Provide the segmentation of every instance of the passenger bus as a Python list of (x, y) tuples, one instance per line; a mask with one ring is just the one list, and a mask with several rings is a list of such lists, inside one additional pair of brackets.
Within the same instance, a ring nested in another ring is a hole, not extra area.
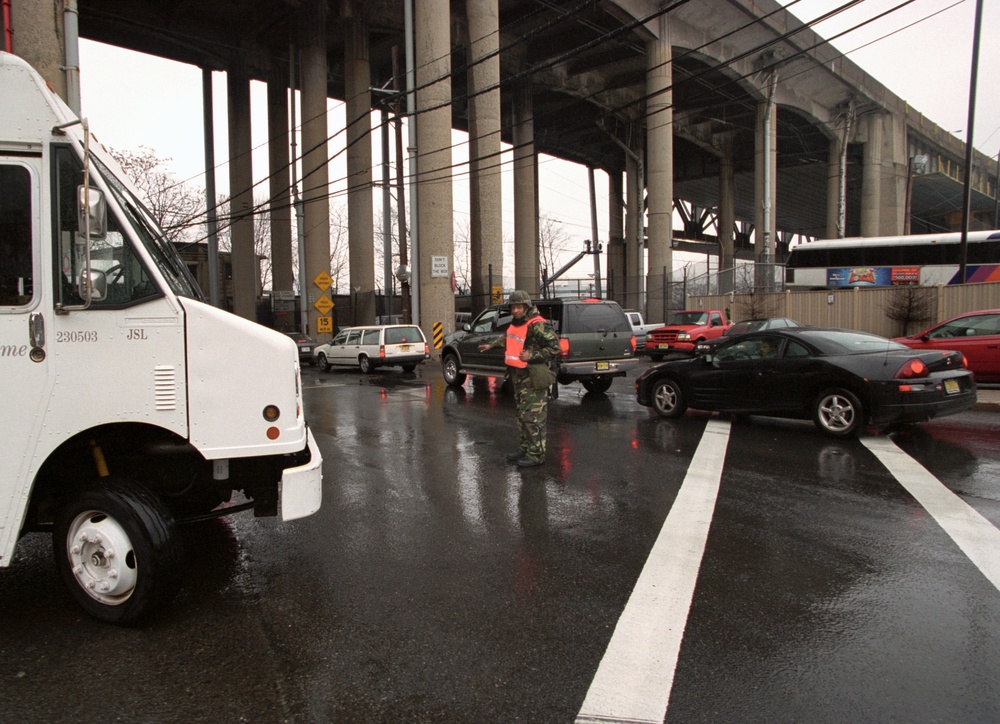
[[(791, 249), (786, 265), (786, 288), (811, 289), (851, 286), (934, 285), (959, 283), (958, 274), (961, 233), (956, 233), (905, 236), (832, 239), (805, 243)], [(1000, 281), (1000, 230), (969, 232), (967, 236), (967, 259), (966, 282)]]

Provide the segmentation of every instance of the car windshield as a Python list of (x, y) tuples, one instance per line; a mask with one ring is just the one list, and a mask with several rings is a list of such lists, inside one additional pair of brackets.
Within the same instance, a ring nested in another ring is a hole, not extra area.
[(668, 324), (675, 325), (705, 325), (708, 321), (708, 312), (681, 312), (675, 314)]
[(838, 330), (820, 329), (801, 333), (803, 337), (826, 354), (856, 354), (902, 350), (909, 350), (906, 346), (876, 335), (846, 330)]
[(761, 329), (764, 325), (764, 320), (756, 320), (754, 321), (748, 321), (737, 323), (723, 334), (727, 336), (736, 336)]

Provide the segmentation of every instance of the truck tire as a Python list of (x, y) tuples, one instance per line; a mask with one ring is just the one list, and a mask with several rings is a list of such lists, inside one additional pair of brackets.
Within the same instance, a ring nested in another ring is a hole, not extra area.
[(134, 625), (169, 602), (176, 593), (179, 586), (181, 547), (175, 522), (161, 501), (140, 485), (125, 480), (86, 490), (64, 504), (55, 517), (53, 544), (57, 567), (72, 596), (87, 613), (102, 621), (118, 625)]
[(587, 391), (591, 393), (605, 393), (610, 387), (612, 383), (612, 378), (608, 377), (599, 377), (595, 378), (582, 380), (582, 384)]
[(459, 361), (456, 355), (450, 353), (445, 355), (442, 361), (442, 371), (445, 382), (451, 386), (462, 386), (466, 380), (466, 374), (459, 372), (460, 368)]

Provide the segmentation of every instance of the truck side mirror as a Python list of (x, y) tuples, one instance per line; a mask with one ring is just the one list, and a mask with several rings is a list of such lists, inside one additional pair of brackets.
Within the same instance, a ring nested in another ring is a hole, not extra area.
[[(89, 238), (98, 240), (103, 239), (107, 236), (107, 205), (105, 196), (101, 190), (90, 187), (89, 193), (85, 194), (85, 187), (81, 184), (77, 189), (78, 234), (84, 237), (88, 225), (87, 221), (89, 217)], [(87, 208), (89, 200), (89, 209)]]
[(86, 269), (80, 271), (79, 280), (79, 287), (78, 294), (83, 299), (88, 299), (87, 289), (88, 285), (90, 289), (89, 298), (92, 301), (101, 301), (105, 299), (107, 295), (107, 278), (105, 272), (95, 269)]

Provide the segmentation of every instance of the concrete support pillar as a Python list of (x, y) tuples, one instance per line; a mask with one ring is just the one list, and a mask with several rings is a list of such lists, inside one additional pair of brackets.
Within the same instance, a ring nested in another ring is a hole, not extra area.
[(626, 307), (625, 292), (625, 266), (626, 262), (624, 220), (624, 191), (623, 176), (621, 171), (610, 171), (609, 176), (609, 202), (608, 241), (606, 261), (608, 290), (607, 297), (616, 301)]
[(643, 249), (642, 233), (643, 225), (642, 174), (640, 161), (631, 154), (626, 155), (626, 220), (625, 243), (625, 285), (623, 291), (626, 307), (642, 310), (644, 306), (643, 295)]
[(303, 5), (300, 30), (300, 77), (302, 120), (302, 190), (301, 197), (304, 207), (305, 280), (300, 280), (303, 304), (309, 315), (309, 331), (320, 341), (328, 341), (333, 335), (316, 331), (319, 313), (314, 306), (321, 292), (314, 282), (318, 274), (330, 271), (330, 234), (328, 150), (326, 33), (327, 13), (325, 0), (306, 0)]
[(256, 305), (259, 283), (255, 244), (250, 95), (249, 78), (243, 61), (237, 60), (227, 71), (227, 82), (230, 198), (229, 203), (231, 255), (233, 286), (233, 313), (256, 322)]
[(670, 280), (672, 272), (673, 157), (672, 70), (671, 45), (668, 16), (664, 14), (655, 19), (657, 38), (647, 44), (647, 58), (646, 89), (647, 93), (646, 124), (648, 211), (648, 240), (647, 313), (650, 319), (664, 319), (669, 305), (664, 279)]
[(906, 123), (904, 115), (892, 114), (883, 116), (883, 171), (881, 183), (882, 191), (881, 236), (903, 235), (906, 221), (906, 197), (908, 166), (908, 153)]
[(827, 179), (826, 238), (833, 239), (842, 236), (838, 233), (839, 227), (839, 218), (841, 201), (840, 197), (841, 155), (840, 151), (841, 143), (837, 138), (832, 138), (829, 143), (828, 168)]
[(33, 0), (11, 3), (11, 27), (15, 31), (12, 36), (12, 51), (33, 66), (63, 100), (67, 100), (67, 88), (65, 74), (63, 70), (65, 53), (63, 44), (64, 28), (63, 0)]
[[(287, 68), (282, 68), (272, 73), (267, 86), (268, 112), (268, 127), (270, 218), (270, 254), (273, 291), (293, 291), (293, 281), (290, 184)], [(288, 319), (293, 325), (295, 320)]]
[(474, 312), (490, 304), (490, 269), (492, 265), (493, 285), (502, 286), (503, 259), (502, 236), (502, 193), (500, 169), (501, 129), (499, 42), (499, 19), (498, 0), (465, 0), (470, 42), (468, 83), (469, 89), (470, 227), (471, 289)]
[(530, 84), (524, 84), (515, 91), (513, 139), (514, 145), (514, 181), (515, 287), (535, 296), (539, 291), (537, 182), (534, 139), (533, 110)]
[(871, 113), (864, 118), (865, 143), (863, 153), (861, 209), (861, 236), (872, 237), (881, 235), (882, 175), (882, 146), (883, 142), (882, 127), (882, 113)]
[(347, 129), (348, 230), (349, 248), (350, 286), (354, 308), (351, 315), (353, 324), (373, 324), (376, 316), (374, 250), (374, 216), (372, 190), (371, 96), (370, 92), (371, 78), (368, 50), (368, 24), (353, 13), (353, 2), (344, 1), (346, 123)]
[(418, 212), (420, 315), (419, 323), (432, 343), (432, 355), (438, 357), (438, 341), (432, 334), (435, 323), (441, 323), (443, 333), (454, 329), (454, 299), (451, 277), (454, 267), (453, 203), (451, 171), (451, 119), (450, 6), (448, 0), (415, 0), (414, 19), (416, 83), (417, 147), (416, 181), (419, 185)]
[(733, 139), (728, 136), (722, 140), (720, 162), (718, 219), (719, 259), (720, 276), (719, 281), (719, 292), (728, 293), (735, 288), (735, 195), (736, 191), (733, 154)]
[[(755, 227), (754, 254), (756, 263), (771, 264), (775, 259), (777, 167), (777, 140), (776, 105), (760, 102), (757, 109), (755, 140)], [(765, 279), (758, 279), (758, 285)], [(765, 133), (770, 137), (767, 141)], [(765, 156), (765, 149), (769, 150)], [(769, 271), (766, 278), (770, 278)]]

